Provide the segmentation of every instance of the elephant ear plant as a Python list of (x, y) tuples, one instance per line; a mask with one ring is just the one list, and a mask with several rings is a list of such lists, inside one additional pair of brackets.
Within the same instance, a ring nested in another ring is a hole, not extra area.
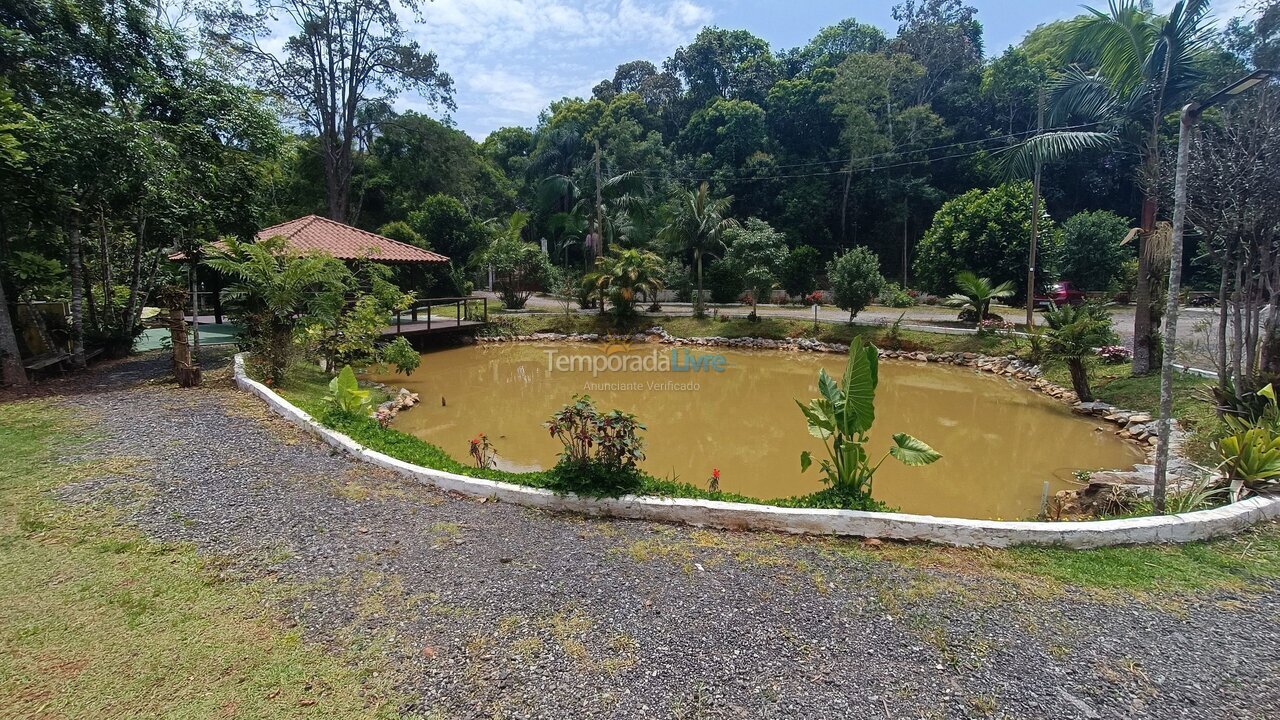
[[(886, 455), (873, 465), (869, 461), (866, 447), (874, 420), (874, 400), (878, 379), (878, 349), (857, 339), (850, 346), (848, 361), (842, 379), (838, 382), (823, 370), (819, 372), (818, 387), (821, 397), (811, 400), (807, 406), (797, 402), (807, 421), (810, 434), (824, 442), (828, 457), (818, 461), (831, 495), (846, 509), (875, 510), (884, 508), (872, 496), (874, 474), (889, 454), (908, 466), (929, 465), (942, 456), (922, 441), (904, 433), (893, 434), (893, 443)], [(806, 450), (800, 455), (801, 471), (806, 471), (814, 463), (811, 454)]]
[(370, 392), (359, 388), (358, 381), (350, 365), (346, 365), (329, 383), (329, 393), (323, 398), (331, 411), (339, 415), (352, 418), (367, 415), (371, 405)]

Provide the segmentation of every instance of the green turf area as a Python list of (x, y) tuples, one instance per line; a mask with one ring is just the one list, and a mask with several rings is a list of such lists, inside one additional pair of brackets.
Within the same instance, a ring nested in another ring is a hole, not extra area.
[(118, 522), (113, 507), (68, 506), (51, 499), (49, 492), (64, 483), (102, 475), (129, 476), (137, 462), (125, 456), (74, 464), (59, 457), (86, 444), (86, 427), (46, 402), (0, 403), (0, 445), (6, 452), (0, 475), (0, 709), (3, 717), (76, 718), (392, 718), (397, 704), (380, 658), (351, 656), (347, 664), (302, 641), (299, 628), (288, 628), (264, 615), (264, 602), (288, 591), (265, 581), (247, 585), (222, 578), (215, 560), (198, 556), (191, 547), (152, 542)]
[[(209, 346), (235, 344), (242, 328), (229, 324), (200, 324), (200, 344)], [(170, 347), (170, 330), (163, 328), (148, 328), (136, 340), (133, 348), (135, 352), (143, 352), (161, 349)]]
[[(1217, 438), (1225, 434), (1225, 428), (1206, 396), (1212, 382), (1200, 377), (1180, 373), (1175, 376), (1173, 398), (1174, 415), (1188, 433), (1185, 448), (1186, 454), (1194, 461), (1208, 466), (1216, 465), (1218, 461), (1210, 445)], [(1159, 406), (1160, 378), (1158, 373), (1140, 377), (1132, 377), (1130, 365), (1104, 365), (1095, 363), (1089, 367), (1090, 382), (1096, 399), (1124, 409), (1156, 413)], [(1051, 362), (1045, 366), (1045, 377), (1069, 389), (1071, 384), (1068, 372), (1064, 364)]]

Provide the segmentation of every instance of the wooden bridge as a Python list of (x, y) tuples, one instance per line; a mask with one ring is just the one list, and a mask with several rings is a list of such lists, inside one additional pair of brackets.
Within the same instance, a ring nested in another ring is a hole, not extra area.
[[(487, 324), (487, 298), (450, 297), (425, 299), (395, 316), (393, 324), (382, 331), (383, 336), (405, 336), (410, 338), (427, 335), (473, 332)], [(433, 314), (433, 309), (450, 308), (454, 311), (441, 314)], [(474, 303), (480, 304), (479, 308), (474, 307)]]

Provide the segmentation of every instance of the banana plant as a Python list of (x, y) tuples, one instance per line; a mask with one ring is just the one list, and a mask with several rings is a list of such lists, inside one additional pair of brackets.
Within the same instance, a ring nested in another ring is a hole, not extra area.
[[(823, 441), (828, 457), (818, 461), (825, 482), (846, 499), (850, 508), (873, 507), (872, 496), (874, 474), (890, 454), (907, 466), (923, 466), (938, 461), (942, 456), (921, 440), (904, 433), (897, 433), (892, 436), (893, 444), (885, 455), (874, 465), (870, 463), (866, 448), (874, 421), (874, 400), (878, 379), (878, 350), (874, 345), (866, 344), (859, 338), (850, 343), (849, 356), (843, 376), (839, 382), (820, 369), (818, 381), (819, 396), (806, 405), (796, 401), (806, 419), (809, 433)], [(812, 453), (805, 451), (800, 454), (801, 471), (806, 472), (813, 463)]]

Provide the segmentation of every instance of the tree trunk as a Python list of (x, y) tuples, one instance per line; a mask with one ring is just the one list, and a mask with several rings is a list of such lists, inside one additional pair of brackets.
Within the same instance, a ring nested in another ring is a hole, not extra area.
[(1154, 328), (1152, 322), (1152, 285), (1151, 278), (1152, 268), (1149, 260), (1146, 246), (1155, 227), (1156, 200), (1149, 192), (1143, 199), (1141, 228), (1139, 246), (1139, 265), (1134, 296), (1135, 313), (1134, 336), (1134, 352), (1131, 375), (1138, 376), (1149, 374), (1156, 365), (1155, 356), (1156, 351), (1153, 340)]
[(141, 292), (142, 284), (142, 250), (144, 242), (146, 227), (145, 211), (139, 210), (138, 223), (131, 266), (130, 283), (130, 291), (125, 313), (123, 319), (125, 330), (132, 336), (133, 330), (139, 322), (142, 306)]
[(22, 361), (7, 298), (3, 284), (0, 281), (0, 381), (6, 384), (14, 386), (24, 386), (28, 384), (28, 379)]
[(99, 226), (99, 253), (102, 270), (102, 293), (101, 320), (100, 325), (110, 328), (115, 326), (115, 319), (113, 276), (109, 245), (109, 240), (104, 211), (100, 207)]
[(902, 252), (902, 282), (901, 286), (904, 291), (908, 288), (909, 256), (910, 249), (909, 238), (909, 212), (908, 197), (904, 195), (903, 204)]
[(1091, 402), (1093, 398), (1086, 368), (1083, 360), (1078, 358), (1067, 359), (1067, 364), (1069, 369), (1073, 388), (1080, 402)]
[(68, 265), (70, 269), (71, 293), (71, 339), (72, 367), (82, 370), (86, 365), (84, 339), (83, 304), (84, 288), (84, 275), (81, 254), (80, 219), (78, 211), (71, 211), (69, 218), (67, 231), (68, 251)]
[(703, 276), (702, 255), (700, 250), (695, 250), (694, 256), (694, 261), (696, 266), (697, 284), (697, 295), (695, 299), (694, 310), (694, 316), (700, 318), (705, 316), (704, 296), (703, 287)]
[(1219, 310), (1218, 327), (1216, 328), (1217, 336), (1216, 368), (1218, 375), (1218, 384), (1220, 389), (1226, 390), (1228, 380), (1227, 339), (1228, 307), (1228, 291), (1229, 279), (1228, 268), (1224, 256), (1220, 273), (1220, 283), (1218, 296)]

